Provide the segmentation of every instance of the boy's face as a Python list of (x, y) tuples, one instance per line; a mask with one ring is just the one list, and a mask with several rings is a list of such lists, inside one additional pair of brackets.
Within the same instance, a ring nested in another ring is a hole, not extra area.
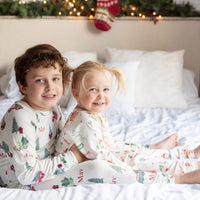
[(20, 89), (23, 93), (25, 95), (25, 99), (30, 106), (34, 109), (38, 110), (45, 111), (49, 110), (57, 104), (63, 93), (62, 73), (60, 69), (60, 67), (56, 62), (55, 66), (56, 68), (52, 67), (44, 68), (42, 66), (38, 68), (31, 68), (29, 72), (27, 73), (26, 80), (27, 86), (22, 86), (19, 82), (18, 84)]
[(84, 81), (84, 86), (80, 85), (78, 89), (73, 89), (73, 94), (77, 101), (79, 107), (87, 110), (95, 114), (102, 112), (110, 103), (112, 82), (112, 76), (109, 74), (103, 72), (95, 71), (93, 72), (89, 72), (86, 77)]

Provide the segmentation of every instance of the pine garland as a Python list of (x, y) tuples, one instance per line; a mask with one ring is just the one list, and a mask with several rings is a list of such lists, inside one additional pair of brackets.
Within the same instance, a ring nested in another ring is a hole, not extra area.
[[(86, 17), (94, 16), (96, 7), (97, 0), (62, 0), (36, 1), (28, 2), (18, 1), (4, 0), (0, 2), (0, 15), (3, 16), (10, 15), (17, 16), (22, 18), (29, 17), (36, 18), (34, 17), (51, 16), (88, 16)], [(121, 9), (120, 13), (117, 17), (126, 16), (139, 16), (144, 15), (147, 17), (151, 17), (154, 15), (170, 16), (179, 17), (200, 17), (200, 12), (195, 10), (189, 2), (185, 4), (177, 4), (170, 0), (150, 0), (152, 1), (146, 0), (119, 0), (119, 2)]]

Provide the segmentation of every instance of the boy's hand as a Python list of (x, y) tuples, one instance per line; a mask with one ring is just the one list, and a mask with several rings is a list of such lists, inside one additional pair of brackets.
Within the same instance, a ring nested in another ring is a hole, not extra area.
[(78, 163), (88, 160), (78, 149), (76, 146), (77, 145), (73, 145), (70, 149), (70, 151), (72, 151), (73, 152), (75, 156), (78, 161)]

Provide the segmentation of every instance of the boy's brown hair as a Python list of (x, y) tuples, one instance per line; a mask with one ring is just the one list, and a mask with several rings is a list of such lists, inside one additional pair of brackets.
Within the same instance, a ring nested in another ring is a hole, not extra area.
[(67, 65), (67, 64), (66, 60), (56, 48), (48, 44), (41, 44), (34, 46), (26, 50), (25, 53), (15, 59), (15, 63), (14, 68), (15, 66), (15, 71), (16, 81), (21, 83), (21, 85), (26, 86), (27, 86), (26, 80), (26, 76), (30, 68), (37, 68), (42, 66), (43, 68), (54, 67), (55, 69), (55, 63), (58, 63), (62, 72), (63, 84), (63, 86), (67, 86), (69, 82), (70, 81), (66, 79), (65, 74), (70, 72), (71, 71), (71, 67)]

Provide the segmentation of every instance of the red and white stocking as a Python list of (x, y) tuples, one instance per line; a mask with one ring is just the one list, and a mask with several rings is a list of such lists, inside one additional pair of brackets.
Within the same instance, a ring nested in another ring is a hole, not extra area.
[(104, 31), (108, 31), (112, 26), (112, 24), (114, 21), (115, 17), (119, 14), (120, 10), (120, 6), (119, 5), (118, 0), (97, 0), (97, 7), (96, 12), (94, 18), (94, 23), (97, 28)]

